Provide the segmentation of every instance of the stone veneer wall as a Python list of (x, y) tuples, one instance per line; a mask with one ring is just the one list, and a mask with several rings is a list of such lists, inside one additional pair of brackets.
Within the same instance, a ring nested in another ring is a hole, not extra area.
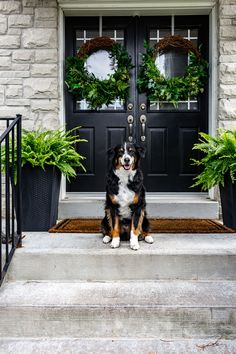
[(219, 0), (219, 98), (219, 108), (218, 112), (219, 122), (219, 126), (227, 129), (232, 128), (236, 129), (236, 0)]
[(23, 115), (23, 127), (29, 129), (39, 127), (54, 128), (59, 125), (58, 110), (58, 34), (57, 30), (58, 24), (58, 6), (56, 0), (29, 0), (13, 1), (0, 1), (0, 117), (11, 117), (18, 113)]

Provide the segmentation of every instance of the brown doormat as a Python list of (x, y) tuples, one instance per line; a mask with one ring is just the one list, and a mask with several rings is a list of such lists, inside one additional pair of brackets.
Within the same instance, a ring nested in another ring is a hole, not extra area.
[[(213, 220), (207, 219), (149, 219), (152, 233), (233, 233), (234, 231), (218, 222)], [(100, 233), (100, 227), (101, 219), (64, 219), (56, 225), (49, 230), (49, 232), (54, 233)]]

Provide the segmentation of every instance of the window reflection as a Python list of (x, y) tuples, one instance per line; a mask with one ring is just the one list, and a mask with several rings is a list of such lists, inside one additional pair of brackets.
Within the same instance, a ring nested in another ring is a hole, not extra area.
[(186, 71), (186, 68), (188, 64), (188, 55), (177, 49), (174, 49), (157, 57), (155, 62), (157, 67), (160, 71), (162, 75), (163, 75), (167, 78), (169, 78), (177, 76), (181, 76), (185, 75)]
[(111, 75), (115, 72), (116, 65), (113, 65), (113, 61), (110, 57), (109, 52), (105, 50), (99, 50), (89, 56), (86, 62), (86, 66), (89, 73), (91, 73), (97, 78), (100, 80), (104, 80), (109, 78), (109, 75)]

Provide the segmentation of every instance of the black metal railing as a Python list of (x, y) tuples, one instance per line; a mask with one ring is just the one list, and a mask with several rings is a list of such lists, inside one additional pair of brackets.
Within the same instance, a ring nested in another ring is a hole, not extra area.
[(18, 113), (15, 118), (0, 118), (0, 127), (3, 132), (0, 137), (0, 285), (1, 285), (16, 248), (21, 246), (22, 240), (21, 219), (21, 117)]

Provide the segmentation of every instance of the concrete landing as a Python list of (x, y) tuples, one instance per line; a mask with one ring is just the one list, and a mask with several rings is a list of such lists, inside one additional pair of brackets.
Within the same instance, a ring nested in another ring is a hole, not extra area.
[(38, 233), (27, 233), (23, 241), (23, 248), (17, 250), (15, 254), (8, 273), (8, 280), (41, 280), (90, 281), (137, 280), (168, 280), (172, 279), (211, 280), (236, 280), (236, 234), (153, 234), (155, 242), (151, 245), (140, 241), (141, 250), (135, 251), (131, 250), (128, 242), (121, 243), (121, 247), (117, 249), (111, 249), (109, 244), (102, 244), (102, 236), (98, 234), (60, 234)]
[[(16, 353), (23, 354), (89, 354), (155, 354), (231, 354), (236, 353), (236, 341), (226, 341), (222, 339), (217, 342), (216, 345), (212, 345), (218, 338), (213, 338), (193, 340), (184, 340), (180, 341), (168, 340), (164, 341), (155, 339), (151, 340), (146, 338), (138, 339), (126, 339), (120, 340), (113, 338), (106, 339), (102, 338), (98, 339), (83, 339), (79, 340), (71, 338), (72, 339), (56, 339), (52, 340), (46, 339), (24, 339), (18, 340), (0, 339), (0, 354), (14, 354)], [(203, 351), (202, 346), (206, 346)]]

